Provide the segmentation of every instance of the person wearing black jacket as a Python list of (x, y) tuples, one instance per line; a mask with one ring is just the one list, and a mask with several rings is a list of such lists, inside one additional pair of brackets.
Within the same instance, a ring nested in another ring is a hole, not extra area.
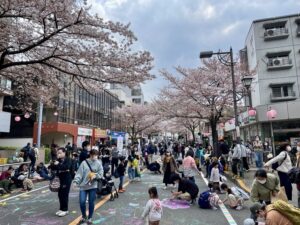
[(84, 141), (82, 144), (82, 150), (79, 156), (79, 165), (84, 161), (89, 158), (89, 151), (91, 150), (90, 146), (90, 142), (88, 141)]
[(173, 174), (171, 178), (172, 181), (178, 183), (178, 191), (176, 192), (172, 192), (173, 196), (173, 198), (175, 198), (188, 201), (192, 201), (192, 202), (196, 199), (199, 192), (199, 188), (198, 187), (195, 183), (190, 180), (182, 178), (177, 174)]
[(120, 157), (120, 163), (118, 165), (117, 170), (119, 177), (120, 181), (119, 186), (119, 191), (117, 192), (122, 193), (126, 191), (123, 187), (123, 185), (125, 174), (126, 166), (125, 157)]
[(58, 196), (60, 204), (60, 208), (59, 210), (56, 214), (57, 216), (62, 217), (68, 215), (68, 209), (69, 195), (72, 179), (71, 174), (71, 170), (72, 164), (71, 159), (66, 156), (66, 149), (64, 148), (59, 148), (57, 151), (57, 160), (51, 163), (50, 167), (51, 169), (56, 171), (57, 176), (59, 177), (60, 183), (60, 187), (58, 192)]

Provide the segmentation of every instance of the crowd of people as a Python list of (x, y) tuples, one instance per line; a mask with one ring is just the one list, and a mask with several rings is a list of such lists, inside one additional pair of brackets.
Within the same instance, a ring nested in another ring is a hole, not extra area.
[[(95, 202), (99, 189), (99, 185), (107, 175), (113, 176), (119, 180), (117, 193), (125, 193), (124, 182), (126, 171), (128, 175), (129, 182), (141, 182), (141, 168), (146, 168), (154, 173), (163, 175), (164, 189), (172, 189), (170, 198), (186, 201), (192, 204), (198, 200), (198, 205), (202, 208), (217, 209), (223, 203), (235, 210), (242, 210), (244, 206), (244, 201), (250, 199), (253, 203), (250, 209), (251, 213), (251, 218), (245, 220), (245, 225), (257, 224), (278, 225), (290, 224), (282, 220), (273, 221), (276, 217), (285, 215), (284, 211), (280, 210), (287, 201), (292, 199), (292, 183), (291, 178), (292, 161), (290, 156), (292, 149), (290, 145), (282, 145), (278, 155), (265, 157), (263, 145), (258, 136), (253, 143), (233, 142), (231, 148), (223, 139), (219, 142), (217, 150), (208, 144), (205, 146), (201, 144), (190, 145), (177, 142), (170, 142), (134, 144), (120, 149), (114, 144), (105, 145), (99, 144), (92, 147), (89, 141), (84, 141), (80, 149), (69, 143), (64, 147), (52, 146), (50, 164), (46, 166), (42, 163), (35, 165), (40, 153), (35, 144), (31, 147), (29, 143), (20, 151), (25, 162), (16, 169), (10, 167), (0, 175), (0, 187), (5, 193), (10, 193), (13, 187), (20, 187), (24, 191), (30, 191), (34, 186), (31, 178), (48, 180), (55, 186), (54, 180), (59, 183), (57, 190), (60, 205), (56, 215), (60, 217), (68, 215), (69, 211), (68, 205), (70, 189), (79, 190), (79, 199), (82, 218), (79, 224), (92, 224)], [(241, 175), (249, 170), (254, 161), (257, 168), (251, 190), (250, 197), (237, 187), (230, 187), (226, 182), (225, 171), (231, 168), (233, 175), (232, 179), (236, 179)], [(156, 187), (151, 187), (148, 192), (150, 197), (142, 217), (148, 216), (149, 224), (157, 225), (162, 217), (162, 207)], [(206, 190), (200, 191), (195, 178), (198, 174), (207, 178), (209, 184)], [(275, 207), (273, 199), (278, 198), (278, 194), (283, 192), (287, 200)], [(300, 142), (297, 147), (298, 155), (296, 166), (300, 171)], [(296, 174), (295, 182), (300, 190), (300, 178), (298, 170), (294, 170)], [(279, 175), (268, 172), (269, 167)], [(86, 203), (88, 199), (88, 214), (86, 214)], [(300, 192), (298, 202), (300, 208)], [(287, 217), (286, 221), (294, 221)], [(223, 200), (221, 194), (226, 194)], [(26, 163), (30, 158), (30, 164)]]

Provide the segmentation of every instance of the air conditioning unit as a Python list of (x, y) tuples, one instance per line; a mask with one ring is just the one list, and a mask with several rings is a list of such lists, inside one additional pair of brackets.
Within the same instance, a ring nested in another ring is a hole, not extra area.
[(283, 64), (283, 59), (281, 58), (276, 58), (272, 59), (272, 65), (275, 66), (279, 66)]
[(274, 36), (276, 29), (277, 28), (273, 28), (271, 29), (267, 29), (265, 33), (266, 36)]

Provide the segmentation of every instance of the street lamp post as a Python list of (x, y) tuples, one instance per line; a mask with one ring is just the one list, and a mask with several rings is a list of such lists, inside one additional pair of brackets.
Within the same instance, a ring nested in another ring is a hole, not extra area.
[[(200, 52), (200, 58), (210, 58), (214, 55), (217, 55), (220, 62), (225, 65), (228, 66), (230, 66), (231, 70), (233, 94), (234, 112), (235, 120), (236, 135), (237, 143), (240, 143), (240, 133), (238, 117), (237, 106), (236, 84), (235, 82), (234, 67), (233, 54), (232, 47), (230, 47), (230, 51), (228, 52), (223, 52), (219, 51), (219, 52), (208, 51)], [(230, 61), (228, 61), (222, 57), (222, 55), (224, 56), (229, 55), (230, 57)]]
[(252, 108), (252, 100), (250, 86), (251, 88), (252, 79), (254, 79), (250, 76), (245, 76), (242, 78), (242, 82), (247, 91), (247, 95), (249, 99), (249, 108)]

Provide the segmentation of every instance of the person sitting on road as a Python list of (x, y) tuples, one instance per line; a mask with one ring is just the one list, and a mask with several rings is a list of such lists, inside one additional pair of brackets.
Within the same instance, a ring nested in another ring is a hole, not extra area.
[(17, 187), (22, 187), (22, 190), (23, 192), (32, 190), (34, 186), (32, 181), (28, 178), (28, 173), (29, 173), (28, 169), (28, 165), (26, 164), (21, 164), (17, 170), (15, 172), (14, 177), (13, 175), (12, 179)]
[(252, 185), (251, 192), (250, 196), (252, 201), (255, 202), (266, 203), (267, 205), (271, 203), (271, 195), (276, 196), (276, 195), (279, 191), (279, 180), (274, 174), (268, 173), (263, 169), (261, 169), (255, 172), (255, 179)]
[(160, 167), (161, 167), (159, 163), (156, 161), (152, 162), (154, 163), (149, 164), (147, 169), (150, 170), (150, 171), (155, 173), (156, 175), (156, 173), (161, 174)]
[(2, 172), (2, 174), (0, 176), (0, 188), (1, 188), (7, 193), (11, 193), (11, 188), (13, 184), (13, 182), (11, 178), (12, 174), (14, 170), (14, 169), (11, 165), (6, 171)]
[(240, 210), (242, 209), (243, 205), (243, 199), (240, 197), (235, 196), (232, 191), (227, 185), (228, 184), (223, 183), (220, 188), (226, 192), (226, 197), (223, 201), (223, 203), (224, 203), (228, 201), (229, 207), (233, 209)]
[(196, 198), (199, 192), (199, 189), (195, 182), (192, 181), (188, 179), (181, 178), (179, 175), (180, 174), (173, 174), (171, 178), (172, 182), (178, 183), (178, 191), (176, 192), (172, 192), (173, 198), (189, 201), (191, 201), (192, 204)]
[(37, 167), (37, 171), (36, 171), (40, 176), (42, 178), (48, 180), (52, 180), (53, 176), (49, 174), (49, 172), (47, 168), (45, 167), (44, 162), (43, 164), (42, 162), (38, 164)]

